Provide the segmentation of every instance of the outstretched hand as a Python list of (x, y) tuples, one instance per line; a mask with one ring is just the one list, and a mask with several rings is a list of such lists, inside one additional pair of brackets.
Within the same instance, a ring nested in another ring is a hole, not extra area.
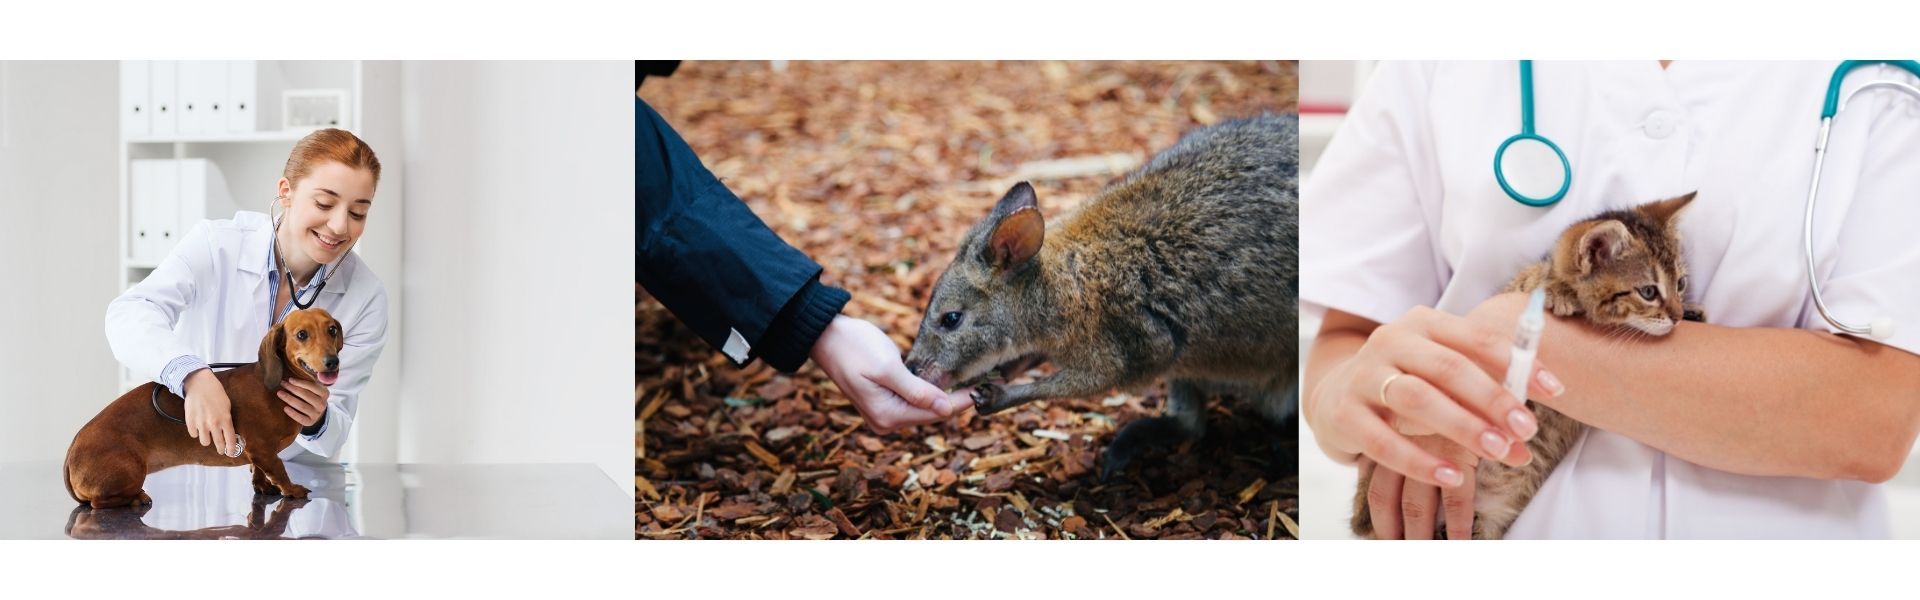
[(899, 428), (946, 420), (973, 405), (967, 390), (950, 394), (911, 374), (904, 366), (898, 348), (890, 338), (872, 323), (847, 316), (836, 316), (823, 331), (813, 347), (810, 356), (850, 400), (874, 430), (884, 432)]

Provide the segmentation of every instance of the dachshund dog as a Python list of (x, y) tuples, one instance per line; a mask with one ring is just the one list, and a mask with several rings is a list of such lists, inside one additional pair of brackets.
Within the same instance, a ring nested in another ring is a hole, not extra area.
[(305, 499), (309, 490), (292, 482), (277, 454), (292, 443), (302, 426), (284, 411), (276, 393), (287, 378), (307, 379), (329, 386), (337, 381), (343, 334), (340, 324), (321, 308), (294, 311), (272, 328), (261, 342), (258, 362), (215, 373), (230, 401), (234, 431), (245, 442), (240, 457), (231, 457), (188, 436), (183, 425), (159, 414), (184, 415), (184, 399), (149, 381), (117, 398), (77, 433), (66, 456), (65, 475), (68, 492), (77, 502), (99, 508), (152, 504), (143, 487), (147, 474), (177, 465), (251, 466), (255, 493)]

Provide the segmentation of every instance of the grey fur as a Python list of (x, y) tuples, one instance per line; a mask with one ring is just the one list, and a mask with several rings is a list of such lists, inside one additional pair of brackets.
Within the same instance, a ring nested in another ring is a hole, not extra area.
[[(1163, 375), (1170, 379), (1169, 418), (1183, 437), (1200, 436), (1205, 393), (1230, 393), (1257, 406), (1261, 414), (1283, 424), (1297, 413), (1298, 117), (1288, 113), (1234, 121), (1196, 130), (1046, 229), (1044, 242), (1032, 259), (996, 266), (990, 244), (996, 225), (1023, 205), (1020, 185), (968, 233), (956, 257), (937, 282), (907, 364), (917, 373), (939, 384), (968, 383), (1001, 366), (1035, 354), (1050, 357), (1059, 371), (1028, 384), (982, 384), (976, 403), (990, 412), (1041, 399), (1091, 396), (1113, 388), (1144, 387)], [(959, 326), (949, 332), (938, 323), (947, 312), (963, 313)]]

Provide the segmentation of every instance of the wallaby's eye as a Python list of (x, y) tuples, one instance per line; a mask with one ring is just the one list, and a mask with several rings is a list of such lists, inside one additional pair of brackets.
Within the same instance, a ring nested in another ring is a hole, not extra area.
[(1684, 293), (1687, 291), (1689, 283), (1689, 276), (1683, 275), (1678, 279), (1676, 284), (1678, 292)]
[(304, 330), (301, 330), (296, 333), (296, 339), (300, 341), (306, 341), (309, 336), (308, 331)]
[(939, 320), (939, 325), (942, 329), (950, 331), (958, 327), (962, 320), (963, 316), (961, 312), (953, 311), (955, 312), (948, 312), (942, 315)]
[(1659, 297), (1660, 293), (1656, 285), (1647, 285), (1638, 289), (1639, 296), (1648, 301), (1654, 301)]

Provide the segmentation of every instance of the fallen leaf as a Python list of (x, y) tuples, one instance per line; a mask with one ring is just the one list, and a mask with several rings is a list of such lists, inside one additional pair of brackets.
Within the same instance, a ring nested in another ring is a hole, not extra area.
[(1243, 505), (1249, 501), (1269, 483), (1262, 477), (1261, 479), (1257, 479), (1239, 492), (1235, 504), (1236, 506)]

